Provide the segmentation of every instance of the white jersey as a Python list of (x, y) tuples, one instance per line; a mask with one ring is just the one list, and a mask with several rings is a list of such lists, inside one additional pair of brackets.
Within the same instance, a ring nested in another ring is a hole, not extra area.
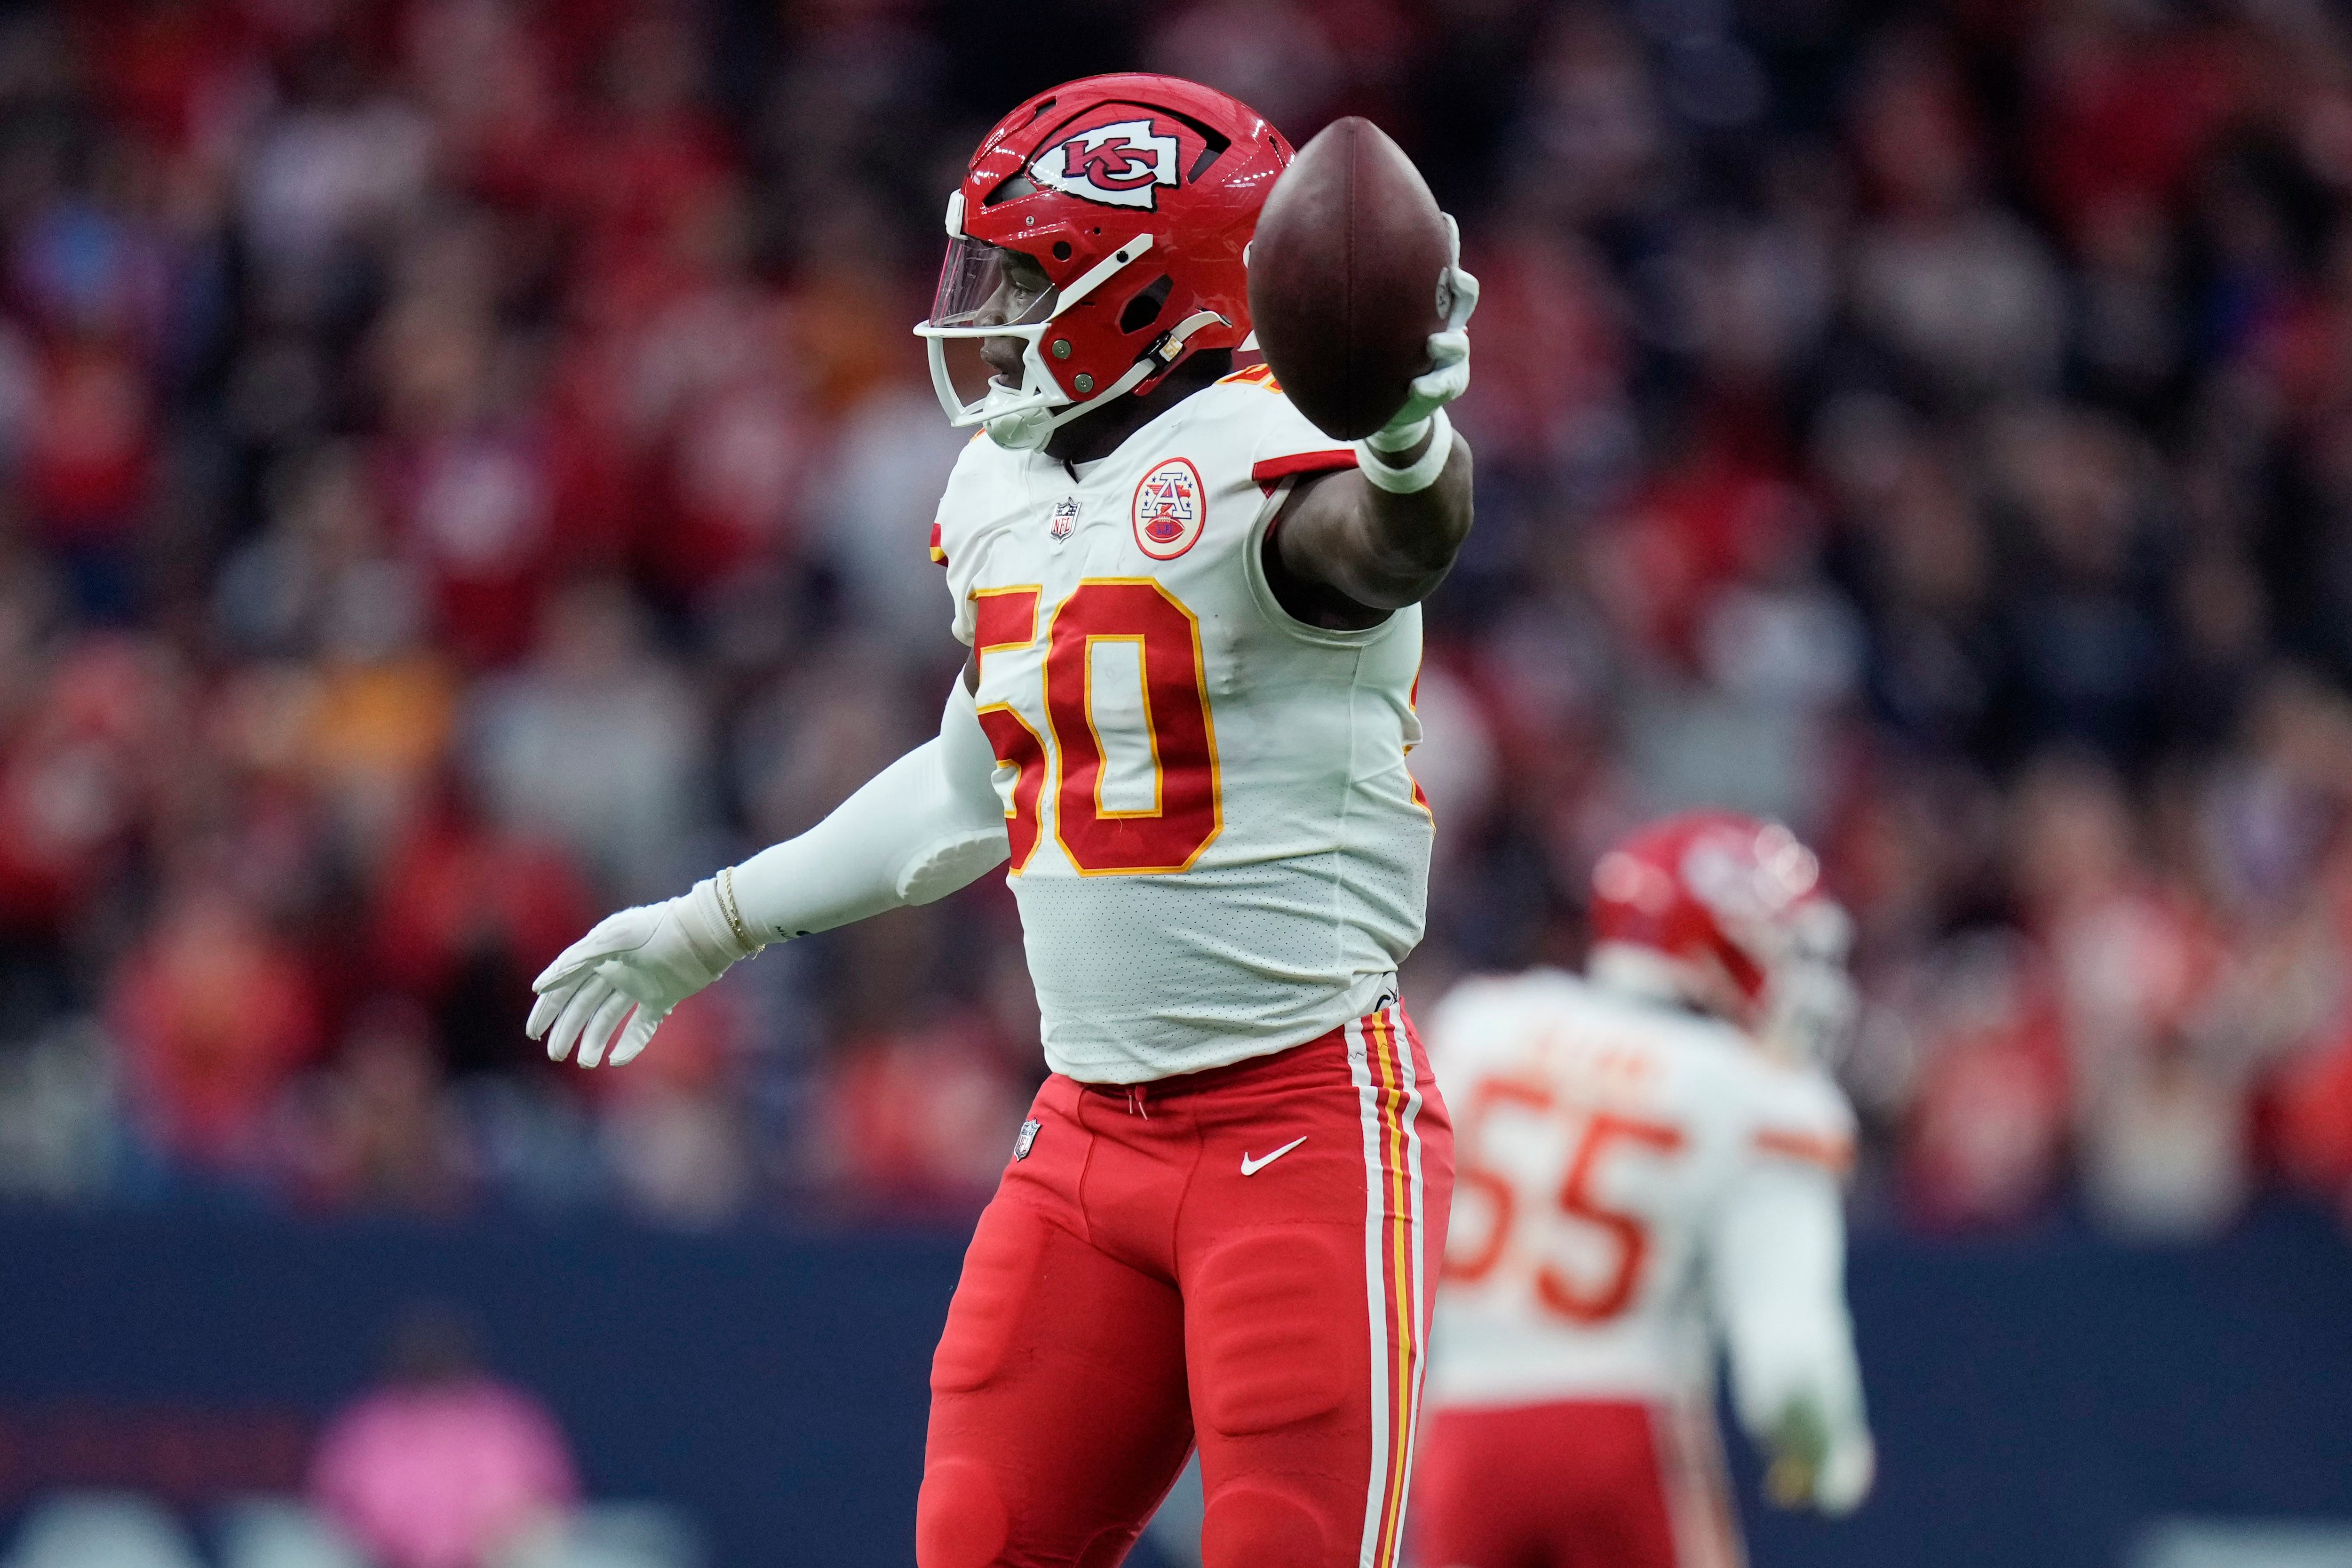
[(1516, 1405), (1569, 1399), (1638, 1400), (1668, 1405), (1712, 1404), (1717, 1331), (1728, 1340), (1741, 1415), (1751, 1429), (1769, 1429), (1791, 1397), (1807, 1397), (1840, 1434), (1862, 1432), (1860, 1391), (1843, 1292), (1842, 1177), (1851, 1152), (1853, 1119), (1844, 1098), (1822, 1073), (1770, 1058), (1727, 1024), (1593, 985), (1562, 972), (1539, 970), (1516, 978), (1465, 982), (1431, 1017), (1426, 1046), (1454, 1119), (1456, 1174), (1446, 1265), (1433, 1334), (1430, 1398), (1440, 1406)]
[(1136, 1082), (1213, 1068), (1299, 1044), (1376, 1008), (1423, 931), (1432, 825), (1405, 763), (1420, 734), (1411, 700), (1421, 654), (1420, 610), (1408, 606), (1369, 631), (1327, 631), (1294, 620), (1276, 603), (1262, 570), (1264, 535), (1296, 475), (1354, 464), (1352, 452), (1300, 416), (1260, 367), (1206, 386), (1142, 426), (1108, 457), (1076, 467), (975, 438), (954, 468), (932, 538), (954, 599), (954, 631), (979, 657), (978, 711), (996, 751), (1012, 850), (1008, 879), (1017, 897), (1050, 1066), (1082, 1081)]

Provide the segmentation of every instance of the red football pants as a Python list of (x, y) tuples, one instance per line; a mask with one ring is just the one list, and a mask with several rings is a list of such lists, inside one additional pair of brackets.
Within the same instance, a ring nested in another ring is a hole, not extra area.
[(1743, 1559), (1711, 1415), (1633, 1402), (1580, 1401), (1501, 1408), (1447, 1408), (1431, 1414), (1415, 1495), (1414, 1557), (1422, 1568), (1738, 1568)]
[(1204, 1483), (1204, 1568), (1391, 1568), (1397, 1559), (1419, 1398), (1430, 1282), (1442, 1257), (1452, 1177), (1451, 1123), (1402, 1007), (1392, 1006), (1278, 1055), (1131, 1089), (1050, 1078), (1031, 1110), (1035, 1126), (978, 1225), (935, 1359), (926, 1465), (917, 1519), (919, 1568), (1106, 1568), (1121, 1561), (1198, 1441)]

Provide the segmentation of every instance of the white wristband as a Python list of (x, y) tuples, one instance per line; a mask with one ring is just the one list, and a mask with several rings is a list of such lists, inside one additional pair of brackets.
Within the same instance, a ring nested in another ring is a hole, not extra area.
[(1400, 426), (1391, 424), (1364, 438), (1364, 443), (1376, 451), (1391, 455), (1410, 450), (1420, 444), (1432, 431), (1433, 421), (1431, 416), (1425, 415), (1406, 425)]
[(1388, 463), (1371, 439), (1357, 441), (1359, 469), (1370, 484), (1391, 493), (1415, 493), (1433, 486), (1445, 466), (1454, 440), (1453, 426), (1442, 406), (1429, 416), (1431, 429), (1428, 446), (1420, 458), (1408, 467), (1399, 468)]

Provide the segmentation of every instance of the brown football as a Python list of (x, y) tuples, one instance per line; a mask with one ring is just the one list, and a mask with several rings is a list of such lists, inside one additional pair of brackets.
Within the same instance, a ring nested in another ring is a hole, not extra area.
[(1414, 164), (1388, 135), (1361, 117), (1336, 121), (1309, 142), (1278, 179), (1260, 215), (1249, 254), (1249, 297), (1255, 331), (1276, 380), (1302, 414), (1330, 437), (1354, 440), (1378, 430), (1405, 402), (1412, 379), (1430, 368), (1425, 340), (1444, 325), (1438, 314), (1438, 284), (1448, 258), (1448, 236), (1440, 211)]

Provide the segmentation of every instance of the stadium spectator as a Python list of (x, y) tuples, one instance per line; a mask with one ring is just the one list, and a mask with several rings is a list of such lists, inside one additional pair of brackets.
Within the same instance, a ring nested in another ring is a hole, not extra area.
[(320, 1046), (314, 987), (299, 950), (271, 933), (248, 908), (217, 889), (192, 883), (176, 890), (144, 943), (127, 959), (119, 975), (111, 1011), (142, 1121), (162, 1153), (197, 1170), (230, 1173), (257, 1168), (265, 1160), (264, 1133), (278, 1092)]
[(577, 1501), (580, 1483), (564, 1436), (550, 1414), (530, 1396), (488, 1376), (466, 1321), (445, 1308), (412, 1308), (394, 1333), (383, 1384), (335, 1415), (320, 1438), (309, 1486), (312, 1502), (383, 1568), (488, 1568), (534, 1534), (551, 1530)]

